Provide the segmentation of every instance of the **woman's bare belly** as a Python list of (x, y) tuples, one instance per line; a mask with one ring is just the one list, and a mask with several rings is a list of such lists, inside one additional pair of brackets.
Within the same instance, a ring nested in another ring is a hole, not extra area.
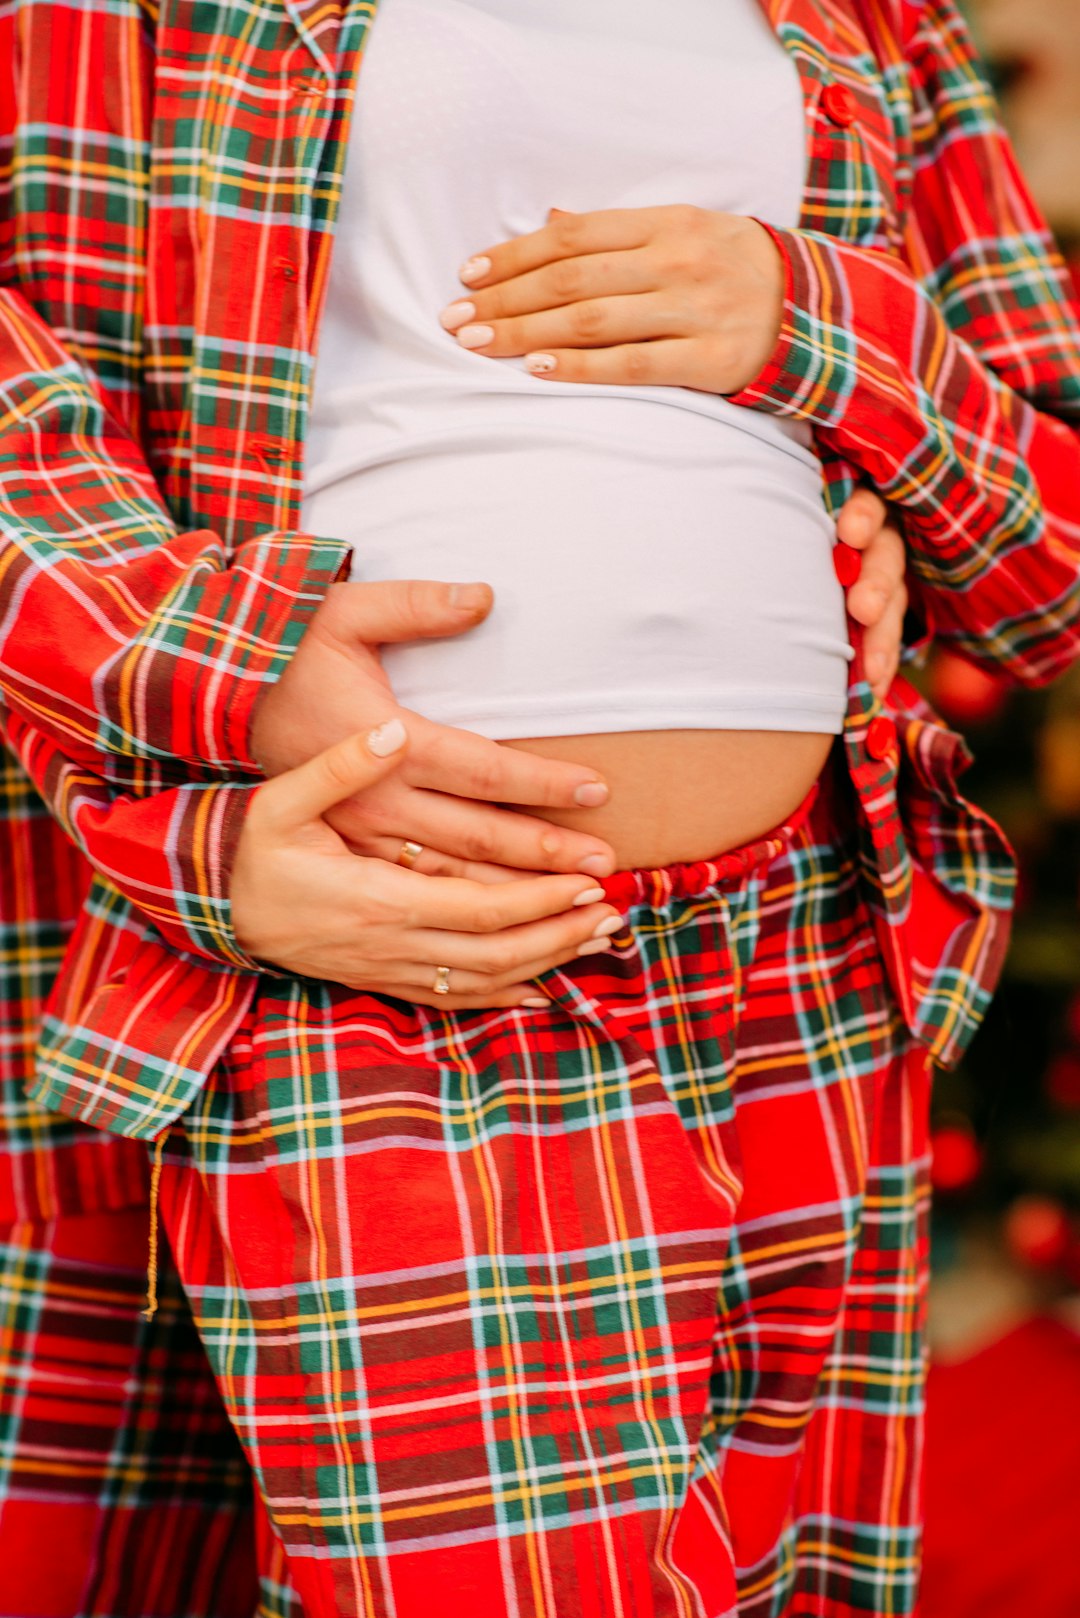
[(809, 733), (683, 730), (515, 739), (502, 744), (552, 758), (590, 765), (602, 775), (611, 790), (608, 804), (595, 809), (534, 811), (555, 823), (588, 832), (608, 841), (615, 851), (618, 868), (659, 866), (679, 861), (700, 859), (742, 845), (780, 825), (800, 804), (825, 765), (834, 737)]

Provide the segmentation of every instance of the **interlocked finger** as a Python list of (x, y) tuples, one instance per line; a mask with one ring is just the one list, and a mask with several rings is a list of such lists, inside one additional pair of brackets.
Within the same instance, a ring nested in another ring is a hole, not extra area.
[[(449, 990), (444, 994), (435, 989), (435, 969), (427, 963), (415, 963), (404, 970), (409, 982), (390, 981), (359, 985), (371, 992), (386, 994), (413, 1004), (425, 1004), (444, 1011), (489, 1009), (526, 1005), (541, 1009), (548, 998), (536, 982), (552, 970), (569, 964), (582, 957), (582, 949), (572, 949), (524, 965), (505, 982), (487, 975), (455, 969), (450, 969)], [(612, 939), (607, 938), (594, 942), (589, 950), (589, 954), (605, 954), (612, 946)]]
[[(520, 964), (503, 974), (491, 974), (472, 972), (465, 969), (450, 968), (448, 995), (440, 995), (434, 990), (435, 969), (429, 966), (417, 967), (417, 976), (427, 981), (420, 984), (421, 992), (432, 991), (432, 1003), (448, 1005), (452, 996), (478, 1007), (494, 1004), (492, 997), (508, 993), (515, 987), (540, 977), (553, 969), (580, 958), (584, 954), (604, 954), (612, 947), (610, 938), (588, 942), (584, 949), (575, 947)], [(413, 998), (409, 989), (392, 991), (407, 999)], [(523, 993), (537, 993), (535, 989)]]
[[(618, 929), (623, 923), (618, 912), (603, 904), (593, 904), (571, 913), (490, 934), (465, 934), (432, 930), (412, 932), (407, 942), (411, 953), (420, 960), (449, 966), (455, 970), (454, 991), (475, 993), (485, 982), (503, 987), (517, 978), (534, 976), (560, 959), (571, 958), (586, 946)], [(467, 983), (462, 980), (461, 973), (472, 974)], [(433, 977), (433, 965), (427, 979)]]
[[(422, 844), (422, 852), (404, 867), (425, 876), (450, 877), (487, 885), (493, 885), (521, 881), (527, 877), (544, 874), (540, 871), (522, 871), (487, 862), (468, 860)], [(403, 863), (395, 852), (402, 847), (401, 839), (375, 838), (363, 850), (353, 845), (354, 851), (401, 865)]]
[[(407, 814), (403, 831), (401, 820), (375, 825), (355, 819), (348, 811), (328, 817), (335, 830), (364, 853), (396, 862), (405, 837), (467, 865), (501, 866), (518, 871), (572, 872), (581, 870), (588, 859), (591, 874), (609, 874), (616, 862), (608, 844), (583, 832), (572, 831), (522, 811), (472, 802), (440, 792), (425, 790), (411, 793), (406, 803), (394, 806), (397, 813)], [(448, 870), (436, 870), (426, 854), (418, 859), (415, 869), (425, 874), (462, 874)]]

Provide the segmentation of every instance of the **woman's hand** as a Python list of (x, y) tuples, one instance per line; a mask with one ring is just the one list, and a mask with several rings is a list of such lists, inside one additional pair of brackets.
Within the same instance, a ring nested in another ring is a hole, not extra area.
[(751, 218), (682, 205), (572, 213), (555, 211), (543, 229), (482, 250), (459, 273), (471, 292), (442, 312), (441, 320), (463, 346), (490, 357), (526, 356), (526, 367), (538, 375), (567, 381), (680, 386), (718, 394), (735, 393), (755, 378), (772, 354), (780, 331), (784, 289), (783, 258), (768, 232)]
[(489, 586), (402, 580), (332, 585), (282, 677), (262, 698), (253, 717), (252, 748), (263, 770), (273, 777), (306, 761), (317, 752), (395, 713), (409, 727), (410, 747), (401, 768), (370, 786), (362, 795), (336, 803), (327, 818), (355, 852), (395, 862), (406, 839), (423, 845), (415, 868), (426, 874), (463, 876), (489, 882), (510, 881), (523, 872), (582, 872), (594, 877), (610, 874), (616, 862), (609, 844), (584, 833), (554, 826), (527, 809), (595, 808), (608, 800), (608, 789), (595, 770), (513, 750), (464, 730), (449, 728), (397, 707), (377, 654), (380, 643), (465, 633), (488, 616), (494, 598)]
[[(623, 925), (619, 912), (602, 901), (602, 890), (582, 876), (544, 875), (495, 886), (456, 878), (425, 876), (383, 860), (355, 856), (322, 817), (334, 806), (390, 780), (405, 758), (405, 729), (395, 717), (366, 736), (352, 737), (255, 789), (241, 835), (230, 891), (236, 940), (250, 956), (292, 973), (450, 1010), (547, 1004), (529, 980), (578, 956), (610, 948), (609, 935)], [(449, 993), (435, 993), (436, 967), (449, 967)]]
[(877, 699), (882, 700), (899, 666), (908, 593), (905, 582), (906, 550), (902, 533), (890, 518), (888, 506), (874, 490), (860, 487), (844, 504), (837, 519), (837, 536), (841, 543), (862, 554), (858, 576), (846, 591), (847, 613), (864, 627), (863, 660), (867, 678)]

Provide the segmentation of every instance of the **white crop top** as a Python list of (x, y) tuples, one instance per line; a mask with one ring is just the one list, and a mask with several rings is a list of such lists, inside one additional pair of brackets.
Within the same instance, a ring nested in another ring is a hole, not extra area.
[(466, 294), (456, 268), (486, 246), (541, 227), (551, 206), (577, 210), (684, 202), (795, 224), (803, 180), (804, 118), (797, 73), (754, 0), (581, 0), (380, 0), (360, 76), (310, 414), (303, 521), (306, 530), (353, 544), (353, 577), (487, 580), (496, 593), (489, 621), (460, 637), (385, 648), (384, 664), (399, 701), (431, 718), (501, 738), (653, 729), (712, 728), (840, 732), (849, 653), (843, 597), (830, 560), (834, 534), (808, 429), (688, 388), (583, 386), (531, 377), (519, 360), (495, 360), (464, 350), (438, 323), (441, 308)]

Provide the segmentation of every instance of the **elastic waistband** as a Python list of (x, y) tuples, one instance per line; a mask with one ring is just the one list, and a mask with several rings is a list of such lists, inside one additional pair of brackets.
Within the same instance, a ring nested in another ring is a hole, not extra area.
[(806, 822), (827, 781), (824, 777), (813, 785), (798, 809), (778, 827), (750, 843), (699, 861), (674, 863), (665, 867), (619, 870), (602, 881), (607, 901), (622, 911), (641, 904), (660, 907), (672, 899), (695, 896), (717, 886), (736, 887), (755, 871), (766, 866), (784, 851), (794, 836)]

